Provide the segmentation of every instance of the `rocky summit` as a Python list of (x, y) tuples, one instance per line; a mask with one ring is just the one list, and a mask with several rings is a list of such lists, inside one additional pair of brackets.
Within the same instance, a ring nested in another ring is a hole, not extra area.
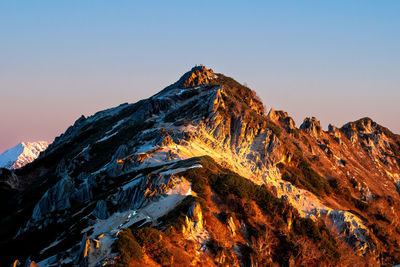
[(196, 66), (182, 76), (178, 81), (151, 97), (132, 104), (125, 104), (99, 112), (87, 118), (82, 116), (60, 136), (33, 162), (16, 170), (0, 169), (2, 207), (0, 244), (5, 266), (266, 266), (383, 266), (400, 264), (400, 137), (367, 117), (339, 128), (332, 125), (325, 132), (316, 118), (306, 118), (299, 128), (285, 111), (266, 110), (256, 93), (233, 79), (203, 66)]

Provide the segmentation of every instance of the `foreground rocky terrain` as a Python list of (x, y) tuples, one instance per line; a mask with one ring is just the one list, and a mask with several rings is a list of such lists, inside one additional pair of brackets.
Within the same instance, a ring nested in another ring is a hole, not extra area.
[(81, 117), (48, 147), (37, 160), (16, 171), (2, 169), (0, 193), (4, 205), (1, 221), (1, 247), (6, 265), (28, 264), (42, 266), (98, 266), (102, 265), (139, 266), (262, 266), (271, 265), (294, 266), (370, 266), (400, 264), (400, 227), (398, 218), (400, 199), (400, 137), (366, 117), (338, 128), (330, 124), (328, 131), (323, 131), (317, 118), (308, 118), (298, 127), (285, 111), (266, 110), (254, 91), (221, 74), (201, 66), (189, 71), (176, 82), (150, 98), (99, 112), (89, 118)]

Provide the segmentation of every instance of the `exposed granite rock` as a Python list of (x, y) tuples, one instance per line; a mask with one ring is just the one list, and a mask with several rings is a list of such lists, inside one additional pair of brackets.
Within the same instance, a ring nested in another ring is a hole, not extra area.
[(332, 134), (334, 138), (337, 143), (342, 144), (341, 141), (341, 133), (340, 129), (331, 124), (329, 124), (328, 127), (328, 133)]
[(312, 136), (317, 137), (319, 136), (322, 131), (322, 129), (319, 121), (314, 117), (311, 118), (307, 117), (303, 122), (299, 128), (311, 134)]
[(237, 229), (233, 219), (233, 217), (229, 217), (227, 220), (227, 224), (229, 229), (234, 237), (236, 234)]
[(213, 77), (214, 73), (212, 69), (208, 69), (204, 66), (197, 66), (192, 68), (189, 72), (185, 73), (179, 80), (176, 85), (185, 88), (193, 87), (205, 84), (208, 84)]
[(88, 263), (87, 258), (91, 243), (90, 240), (90, 238), (85, 234), (82, 239), (78, 253), (76, 253), (75, 264), (78, 266), (87, 266)]
[(355, 250), (360, 252), (361, 254), (365, 254), (372, 250), (373, 252), (374, 247), (367, 239), (367, 230), (364, 225), (360, 224), (360, 221), (352, 214), (348, 212), (336, 210), (333, 210), (328, 213), (328, 217), (329, 217), (339, 233), (343, 235), (343, 237)]
[(205, 244), (209, 237), (208, 232), (204, 229), (203, 224), (203, 216), (202, 211), (200, 205), (196, 202), (194, 202), (192, 206), (189, 209), (185, 218), (185, 225), (182, 226), (182, 233), (187, 237), (185, 238), (191, 239), (197, 242), (198, 246), (203, 250), (205, 249)]
[(354, 146), (356, 144), (361, 146), (368, 154), (372, 158), (377, 162), (380, 162), (390, 170), (393, 168), (398, 168), (400, 161), (400, 156), (395, 154), (397, 150), (400, 151), (400, 137), (394, 134), (387, 129), (368, 118), (364, 118), (357, 121), (347, 123), (340, 129)]
[(361, 199), (364, 201), (368, 201), (372, 199), (373, 198), (373, 194), (371, 192), (369, 188), (365, 182), (364, 181), (361, 185), (360, 191)]
[(98, 200), (95, 208), (92, 213), (98, 218), (103, 220), (108, 218), (109, 216), (109, 214), (107, 210), (107, 203), (103, 200)]
[(279, 110), (280, 111), (275, 111), (272, 107), (268, 113), (267, 117), (273, 121), (273, 122), (277, 123), (277, 122), (282, 124), (287, 132), (289, 133), (293, 133), (296, 129), (294, 120), (289, 116), (287, 112)]
[(46, 192), (35, 206), (31, 219), (27, 224), (27, 227), (30, 227), (34, 225), (44, 219), (47, 219), (43, 222), (42, 227), (54, 221), (50, 218), (52, 213), (58, 211), (63, 211), (68, 210), (71, 206), (71, 201), (75, 201), (81, 203), (91, 199), (92, 197), (90, 186), (88, 183), (82, 183), (78, 185), (75, 184), (73, 178), (67, 175), (65, 175), (62, 179), (49, 189)]

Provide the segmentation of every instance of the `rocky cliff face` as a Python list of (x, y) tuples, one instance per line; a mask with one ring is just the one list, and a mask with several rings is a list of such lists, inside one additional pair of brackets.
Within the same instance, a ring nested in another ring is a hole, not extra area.
[[(400, 200), (398, 192), (399, 177), (400, 137), (369, 119), (364, 119), (338, 128), (331, 125), (326, 133), (316, 118), (307, 118), (298, 130), (286, 112), (271, 109), (266, 117), (263, 105), (254, 92), (230, 78), (202, 66), (195, 67), (176, 82), (152, 97), (133, 104), (126, 104), (79, 119), (49, 146), (37, 161), (13, 173), (1, 174), (4, 194), (10, 196), (16, 189), (20, 198), (11, 198), (7, 215), (14, 224), (3, 226), (9, 228), (9, 234), (3, 234), (3, 246), (8, 246), (12, 260), (30, 257), (43, 266), (57, 266), (62, 263), (94, 266), (115, 263), (120, 255), (112, 249), (119, 232), (124, 228), (138, 229), (149, 226), (165, 230), (173, 213), (191, 197), (198, 199), (185, 209), (177, 236), (195, 242), (196, 255), (203, 255), (191, 261), (208, 265), (213, 257), (221, 264), (229, 262), (234, 265), (273, 263), (292, 264), (296, 257), (280, 258), (277, 247), (265, 247), (265, 236), (255, 235), (253, 231), (270, 231), (271, 238), (283, 246), (295, 246), (304, 254), (308, 246), (322, 243), (329, 248), (335, 234), (339, 236), (338, 242), (353, 249), (355, 260), (377, 264), (396, 262), (398, 235), (389, 238), (384, 231), (385, 227), (393, 233), (400, 229), (396, 222)], [(246, 205), (258, 205), (259, 212), (250, 212), (246, 218), (234, 209), (231, 216), (226, 217), (217, 203), (226, 197), (223, 192), (225, 177), (234, 177), (233, 172), (251, 181), (246, 190), (256, 190), (256, 195), (244, 193), (242, 184), (234, 183), (238, 188), (231, 192), (236, 200), (249, 201)], [(265, 214), (267, 205), (257, 197), (272, 191), (271, 197), (283, 211), (279, 216)], [(197, 170), (210, 172), (206, 188), (199, 186), (193, 179)], [(274, 229), (264, 223), (272, 217), (277, 216), (281, 230)], [(195, 159), (210, 156), (217, 165), (204, 166)], [(302, 244), (286, 240), (290, 234), (301, 236)], [(268, 251), (261, 260), (249, 252), (254, 250)], [(209, 225), (213, 220), (220, 228), (219, 234)], [(223, 238), (235, 240), (243, 245), (231, 244)], [(17, 188), (12, 188), (19, 179), (25, 181)], [(302, 232), (304, 224), (315, 230)], [(35, 246), (28, 245), (27, 240), (34, 240)], [(319, 264), (320, 258), (307, 263)], [(284, 242), (280, 231), (287, 234)], [(17, 249), (23, 244), (23, 252)], [(219, 177), (215, 182), (211, 177)], [(48, 238), (42, 239), (44, 232)]]

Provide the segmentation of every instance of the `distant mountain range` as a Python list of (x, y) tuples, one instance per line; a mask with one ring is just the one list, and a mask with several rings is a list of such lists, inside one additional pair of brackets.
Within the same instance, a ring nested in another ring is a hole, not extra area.
[[(287, 112), (271, 109), (267, 112), (255, 92), (231, 78), (202, 66), (196, 66), (183, 75), (179, 80), (150, 98), (101, 111), (87, 118), (82, 116), (60, 136), (34, 162), (15, 170), (0, 169), (0, 202), (2, 206), (0, 221), (0, 248), (4, 265), (41, 266), (390, 266), (400, 263), (400, 137), (367, 117), (338, 127), (331, 125), (325, 132), (316, 118), (306, 118), (298, 128)], [(10, 152), (8, 167), (14, 166), (17, 152)]]
[(45, 150), (49, 144), (49, 142), (43, 141), (38, 141), (36, 142), (22, 142), (0, 154), (0, 168), (15, 169), (22, 167), (31, 162), (37, 158), (41, 152)]

